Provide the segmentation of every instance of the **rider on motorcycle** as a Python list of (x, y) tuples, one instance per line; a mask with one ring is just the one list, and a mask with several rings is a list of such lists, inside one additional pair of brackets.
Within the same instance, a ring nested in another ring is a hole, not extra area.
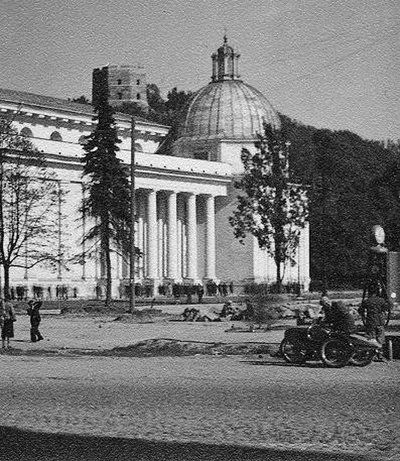
[(349, 311), (349, 310), (344, 303), (345, 302), (339, 301), (330, 302), (327, 297), (323, 297), (320, 302), (324, 314), (324, 318), (321, 323), (331, 328), (335, 331), (345, 333), (343, 334), (349, 335), (356, 331), (355, 321), (353, 315)]

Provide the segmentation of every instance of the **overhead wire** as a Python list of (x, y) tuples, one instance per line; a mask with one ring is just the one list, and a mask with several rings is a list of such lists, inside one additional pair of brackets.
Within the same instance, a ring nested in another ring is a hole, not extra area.
[(396, 30), (394, 29), (389, 30), (385, 35), (376, 40), (370, 41), (362, 46), (345, 54), (330, 62), (324, 63), (323, 67), (319, 68), (315, 68), (311, 71), (305, 74), (300, 75), (294, 78), (290, 78), (285, 80), (279, 79), (277, 82), (280, 86), (285, 84), (303, 80), (303, 79), (317, 77), (320, 73), (324, 71), (328, 68), (332, 68), (332, 67), (345, 61), (351, 57), (361, 53), (366, 50), (372, 48), (388, 39), (391, 35), (400, 33), (400, 28)]

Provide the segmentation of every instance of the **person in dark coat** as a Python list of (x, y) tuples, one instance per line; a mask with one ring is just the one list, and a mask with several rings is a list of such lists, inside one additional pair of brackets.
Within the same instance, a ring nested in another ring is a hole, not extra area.
[(8, 301), (5, 302), (1, 299), (0, 314), (1, 335), (2, 341), (2, 348), (5, 349), (10, 347), (10, 338), (14, 338), (14, 327), (13, 325), (16, 320), (15, 311), (14, 311), (12, 303)]
[(27, 310), (28, 315), (30, 315), (30, 321), (31, 327), (30, 332), (31, 342), (39, 341), (44, 339), (39, 330), (39, 326), (41, 321), (40, 311), (39, 310), (42, 304), (42, 301), (35, 301), (30, 300), (28, 304), (30, 306)]
[(197, 288), (198, 302), (201, 303), (202, 303), (203, 298), (204, 294), (204, 289), (202, 285), (200, 284), (198, 284)]
[(344, 302), (340, 301), (333, 301), (331, 308), (331, 321), (333, 329), (340, 332), (344, 333), (348, 335), (355, 332), (356, 328), (355, 321), (353, 315), (349, 311)]
[[(358, 310), (365, 324), (367, 339), (376, 340), (382, 348), (385, 343), (385, 314), (390, 308), (388, 301), (381, 297), (375, 291), (371, 291), (367, 299), (363, 301), (363, 302)], [(383, 354), (381, 352), (378, 356), (379, 360), (384, 360)]]

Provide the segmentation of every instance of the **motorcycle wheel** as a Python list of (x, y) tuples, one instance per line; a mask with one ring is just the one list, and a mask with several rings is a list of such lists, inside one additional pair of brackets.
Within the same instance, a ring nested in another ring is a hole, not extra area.
[(351, 357), (352, 352), (348, 345), (344, 341), (337, 339), (331, 339), (322, 344), (321, 350), (321, 357), (324, 364), (329, 367), (334, 368), (340, 368), (345, 366), (349, 361)]
[(298, 364), (302, 364), (306, 362), (306, 350), (303, 343), (298, 340), (292, 340), (284, 338), (280, 345), (280, 351), (284, 359), (287, 363)]
[(350, 358), (349, 363), (350, 364), (355, 366), (362, 367), (369, 365), (372, 361), (374, 357), (375, 353), (375, 351), (370, 349), (364, 349), (366, 348), (362, 349), (356, 349), (355, 351)]

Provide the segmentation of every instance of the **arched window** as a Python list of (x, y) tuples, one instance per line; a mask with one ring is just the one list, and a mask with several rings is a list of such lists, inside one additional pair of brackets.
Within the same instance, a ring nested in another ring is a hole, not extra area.
[(59, 132), (55, 131), (51, 133), (50, 138), (51, 140), (56, 141), (62, 141), (62, 137)]
[(85, 145), (86, 145), (88, 141), (86, 136), (85, 135), (81, 135), (83, 136), (80, 136), (78, 142), (80, 143), (78, 144)]
[(121, 100), (123, 96), (124, 95), (120, 92), (118, 92), (117, 95), (118, 95), (118, 99), (120, 99)]
[(23, 136), (28, 137), (33, 137), (33, 133), (32, 133), (31, 129), (27, 128), (29, 127), (25, 127), (21, 130), (20, 134)]
[(141, 97), (140, 93), (137, 93), (136, 98), (138, 100), (142, 99), (141, 98)]
[(143, 152), (143, 149), (141, 144), (137, 143), (134, 144), (135, 150), (137, 152)]

